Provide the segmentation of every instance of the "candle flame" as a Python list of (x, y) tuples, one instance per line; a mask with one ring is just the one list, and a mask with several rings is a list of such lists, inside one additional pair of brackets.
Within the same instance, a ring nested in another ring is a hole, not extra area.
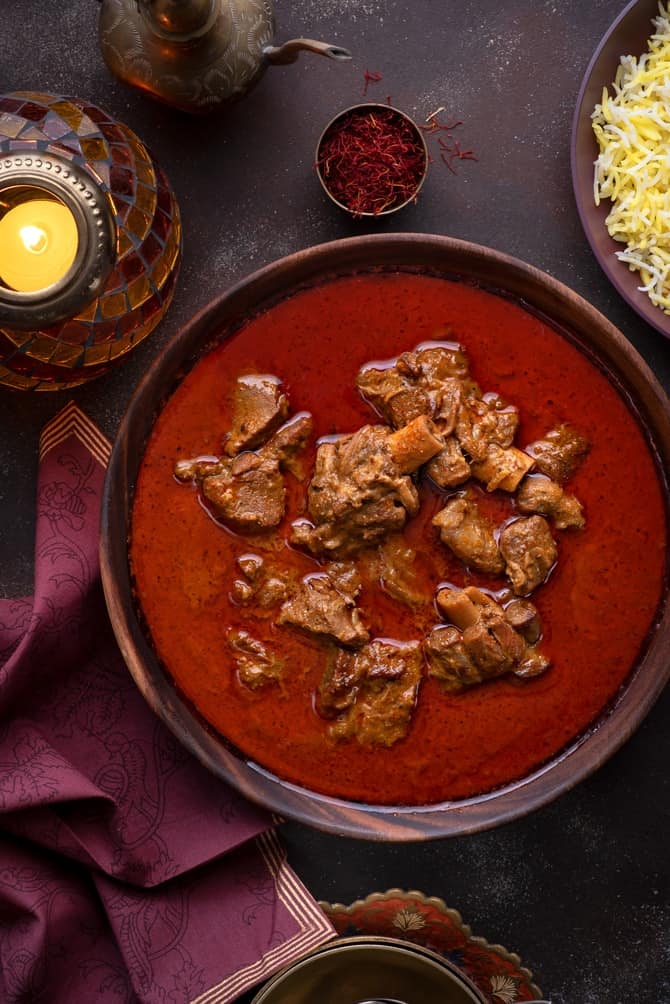
[(40, 227), (32, 225), (27, 225), (19, 229), (19, 233), (26, 250), (34, 254), (41, 254), (46, 250), (49, 244), (48, 235), (46, 231)]
[[(4, 215), (0, 215), (0, 286), (22, 293), (32, 293), (47, 289), (63, 279), (72, 267), (76, 258), (79, 242), (77, 222), (71, 209), (60, 201), (50, 198), (35, 197), (25, 200), (7, 208)], [(42, 194), (36, 189), (36, 196)]]

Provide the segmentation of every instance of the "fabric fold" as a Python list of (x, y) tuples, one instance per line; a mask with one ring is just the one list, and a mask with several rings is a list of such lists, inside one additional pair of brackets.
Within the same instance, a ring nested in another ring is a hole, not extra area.
[[(72, 922), (66, 905), (86, 899), (87, 937), (66, 937), (63, 950), (79, 967), (82, 991), (66, 1000), (208, 1001), (225, 1002), (310, 946), (332, 936), (332, 927), (282, 859), (270, 815), (247, 801), (194, 760), (155, 716), (133, 682), (118, 649), (105, 608), (98, 567), (99, 512), (109, 445), (94, 424), (71, 402), (48, 426), (41, 439), (36, 530), (34, 597), (0, 600), (0, 831), (4, 831), (4, 887), (0, 882), (0, 918), (6, 938), (1, 951), (7, 1001), (31, 998), (40, 974), (50, 970), (44, 955)], [(86, 996), (95, 980), (108, 996)], [(102, 954), (86, 957), (85, 942)], [(117, 948), (99, 947), (111, 938)], [(12, 867), (19, 879), (6, 879)]]

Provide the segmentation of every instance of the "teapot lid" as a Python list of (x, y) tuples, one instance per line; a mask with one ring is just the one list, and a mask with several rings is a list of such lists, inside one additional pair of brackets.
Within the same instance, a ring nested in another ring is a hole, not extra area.
[(218, 15), (218, 0), (140, 0), (143, 13), (151, 22), (153, 30), (167, 38), (174, 40), (185, 40), (197, 37), (209, 31)]

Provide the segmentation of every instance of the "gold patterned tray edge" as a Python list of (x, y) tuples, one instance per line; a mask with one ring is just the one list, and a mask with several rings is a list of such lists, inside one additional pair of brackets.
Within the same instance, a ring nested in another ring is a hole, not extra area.
[(473, 935), (470, 925), (465, 923), (459, 911), (447, 905), (441, 897), (429, 896), (418, 890), (405, 890), (395, 887), (383, 892), (374, 892), (349, 904), (345, 904), (337, 902), (319, 901), (318, 906), (327, 913), (335, 912), (353, 915), (355, 911), (371, 903), (397, 898), (412, 900), (433, 907), (450, 918), (468, 940), (484, 950), (494, 953), (516, 967), (527, 981), (532, 992), (539, 997), (541, 992), (534, 982), (532, 971), (522, 964), (520, 956), (497, 943), (491, 943), (485, 938)]

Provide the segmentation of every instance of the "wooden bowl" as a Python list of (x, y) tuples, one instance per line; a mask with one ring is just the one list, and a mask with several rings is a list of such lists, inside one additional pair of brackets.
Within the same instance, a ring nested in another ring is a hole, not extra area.
[[(670, 609), (667, 602), (667, 571), (662, 605), (644, 652), (616, 699), (602, 711), (598, 721), (551, 760), (527, 776), (481, 796), (426, 806), (386, 806), (356, 803), (315, 793), (280, 779), (232, 750), (179, 693), (157, 660), (143, 630), (135, 604), (128, 557), (128, 543), (135, 481), (154, 421), (179, 380), (220, 337), (221, 332), (299, 288), (337, 274), (385, 268), (412, 268), (480, 285), (523, 303), (548, 319), (571, 339), (603, 370), (637, 416), (658, 459), (659, 480), (670, 467), (670, 411), (667, 396), (643, 360), (623, 335), (589, 304), (553, 278), (528, 265), (493, 250), (449, 238), (416, 234), (366, 236), (342, 240), (301, 251), (266, 267), (238, 283), (195, 316), (154, 363), (134, 395), (118, 432), (107, 475), (101, 526), (101, 571), (108, 609), (121, 651), (137, 684), (148, 702), (184, 745), (210, 769), (249, 798), (287, 817), (339, 834), (374, 839), (413, 840), (474, 832), (511, 820), (550, 801), (598, 768), (631, 734), (649, 710), (669, 677)], [(669, 491), (663, 482), (667, 516)]]

